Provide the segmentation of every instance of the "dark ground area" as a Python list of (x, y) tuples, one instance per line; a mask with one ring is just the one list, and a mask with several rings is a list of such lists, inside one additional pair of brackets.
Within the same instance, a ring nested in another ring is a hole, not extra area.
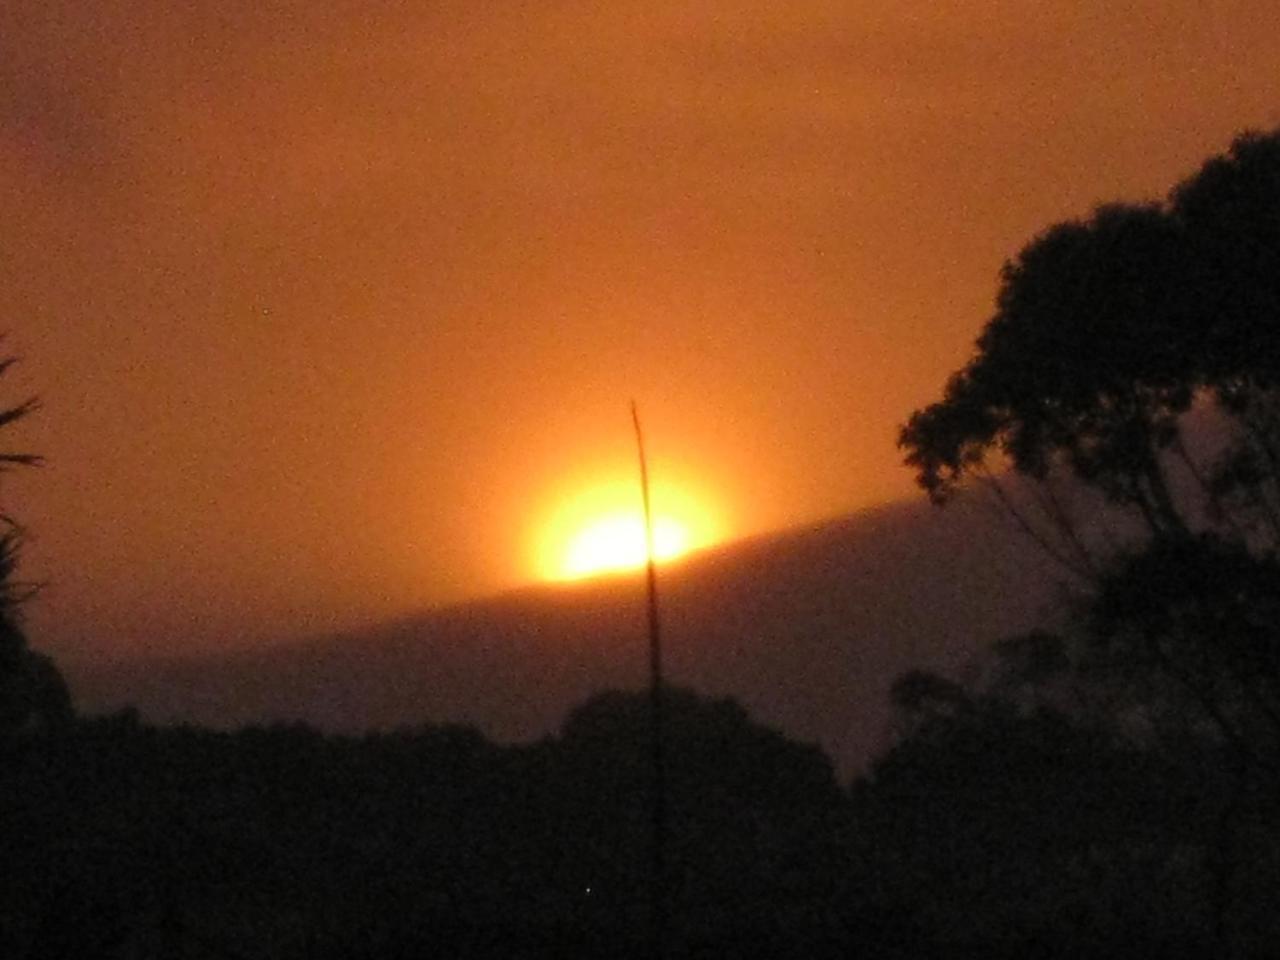
[[(4, 848), (0, 953), (7, 957), (228, 957), (261, 958), (618, 957), (649, 955), (650, 797), (647, 700), (611, 692), (574, 710), (558, 737), (523, 747), (498, 747), (465, 727), (431, 727), (360, 738), (323, 736), (302, 726), (247, 729), (234, 733), (144, 727), (127, 715), (77, 722), (62, 731), (10, 742), (1, 795)], [(669, 955), (718, 957), (969, 956), (1217, 956), (1219, 944), (1262, 944), (1275, 932), (1261, 891), (1276, 875), (1275, 804), (1253, 794), (1232, 800), (1213, 757), (1163, 758), (1114, 748), (1064, 719), (1040, 713), (924, 718), (868, 776), (842, 790), (823, 754), (753, 723), (736, 704), (672, 691), (669, 702)]]

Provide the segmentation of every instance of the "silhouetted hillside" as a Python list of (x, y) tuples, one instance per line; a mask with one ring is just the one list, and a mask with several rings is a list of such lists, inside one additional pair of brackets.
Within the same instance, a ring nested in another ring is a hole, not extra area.
[[(646, 957), (650, 853), (648, 696), (609, 691), (573, 708), (560, 735), (528, 746), (498, 747), (466, 727), (428, 725), (381, 736), (325, 737), (303, 726), (250, 727), (233, 734), (188, 727), (150, 728), (125, 715), (78, 722), (56, 732), (3, 743), (6, 777), (0, 800), (6, 856), (0, 859), (0, 956), (17, 960), (147, 960), (164, 957), (241, 957), (251, 960), (383, 960), (416, 957)], [(667, 700), (667, 833), (672, 939), (688, 947), (675, 956), (759, 956), (740, 947), (766, 943), (765, 956), (811, 960), (847, 940), (841, 921), (851, 883), (849, 805), (825, 756), (754, 722), (739, 705), (672, 689)]]
[[(728, 545), (662, 571), (661, 584), (670, 680), (709, 694), (734, 696), (763, 721), (798, 739), (819, 743), (845, 772), (860, 766), (883, 740), (887, 721), (886, 692), (894, 676), (913, 665), (955, 671), (980, 645), (1050, 618), (1060, 601), (1059, 572), (1008, 520), (984, 503), (958, 502), (942, 511), (920, 503), (894, 504), (816, 526)], [(146, 717), (227, 727), (255, 721), (302, 720), (327, 730), (350, 731), (429, 722), (471, 723), (498, 740), (527, 740), (555, 730), (568, 708), (601, 689), (640, 686), (645, 677), (644, 601), (639, 577), (572, 585), (538, 587), (407, 618), (370, 630), (222, 658), (66, 664), (79, 706), (94, 712), (132, 704)]]

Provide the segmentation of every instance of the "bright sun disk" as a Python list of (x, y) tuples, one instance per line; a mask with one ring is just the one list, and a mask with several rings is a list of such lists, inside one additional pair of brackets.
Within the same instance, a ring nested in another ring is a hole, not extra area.
[[(594, 522), (573, 537), (566, 552), (563, 573), (566, 578), (575, 578), (613, 570), (624, 570), (644, 565), (648, 560), (643, 517), (619, 515), (603, 518)], [(687, 530), (671, 517), (661, 517), (654, 520), (654, 559), (660, 562), (678, 557), (688, 550), (689, 536)]]
[[(543, 529), (537, 549), (537, 563), (541, 577), (553, 580), (572, 580), (641, 568), (648, 562), (643, 509), (634, 481), (593, 487), (561, 503)], [(655, 561), (661, 563), (679, 558), (690, 551), (713, 544), (722, 538), (721, 523), (713, 510), (686, 488), (662, 485), (653, 490), (653, 548)]]

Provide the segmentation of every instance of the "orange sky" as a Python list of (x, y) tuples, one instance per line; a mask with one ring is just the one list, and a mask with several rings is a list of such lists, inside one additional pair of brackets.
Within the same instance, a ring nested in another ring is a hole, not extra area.
[(1156, 197), (1242, 128), (1280, 125), (1280, 16), (1273, 2), (917, 2), (669, 3), (658, 0), (397, 3), (206, 0), (7, 0), (0, 8), (0, 315), (25, 366), (3, 384), (8, 398), (38, 391), (46, 405), (20, 437), (51, 459), (43, 472), (6, 477), (5, 501), (34, 531), (27, 573), (50, 584), (30, 613), (33, 642), (57, 652), (201, 646), (321, 630), (511, 586), (531, 576), (531, 528), (583, 477), (633, 468), (627, 400), (640, 401), (657, 474), (686, 473), (714, 491), (738, 534), (799, 523), (911, 493), (893, 444), (897, 425), (964, 360), (988, 310), (999, 264), (1041, 227), (1104, 200)]

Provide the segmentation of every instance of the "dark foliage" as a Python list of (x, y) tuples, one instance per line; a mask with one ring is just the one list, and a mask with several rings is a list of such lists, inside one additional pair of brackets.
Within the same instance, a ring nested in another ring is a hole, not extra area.
[[(875, 855), (905, 849), (885, 866), (917, 881), (923, 870), (939, 885), (920, 907), (937, 929), (973, 936), (971, 917), (991, 917), (983, 898), (1001, 897), (1012, 948), (1048, 955), (1116, 954), (1125, 944), (1161, 955), (1222, 956), (1269, 955), (1280, 933), (1263, 904), (1276, 879), (1280, 725), (1280, 259), (1280, 133), (1243, 135), (1159, 205), (1102, 207), (1088, 221), (1059, 224), (1038, 237), (1004, 270), (995, 314), (978, 340), (976, 357), (949, 381), (941, 401), (912, 415), (899, 439), (930, 498), (943, 503), (969, 478), (979, 478), (1045, 548), (1087, 586), (1079, 620), (1062, 636), (1042, 634), (1005, 644), (981, 681), (962, 685), (924, 676), (905, 677), (895, 692), (908, 736), (877, 768), (871, 796), (894, 797), (894, 816), (911, 824), (899, 840), (874, 844)], [(1070, 509), (1071, 491), (1092, 492), (1092, 516)], [(985, 878), (978, 868), (993, 848), (1002, 872)]]
[[(67, 722), (71, 715), (70, 696), (60, 674), (50, 659), (29, 649), (21, 622), (21, 606), (35, 590), (31, 585), (19, 581), (17, 572), (23, 536), (21, 527), (8, 514), (0, 513), (0, 746), (14, 737), (43, 732)], [(39, 403), (32, 398), (0, 411), (0, 428), (14, 424), (37, 409)], [(10, 466), (32, 466), (42, 462), (38, 455), (16, 452), (0, 452), (0, 470)], [(17, 362), (12, 358), (0, 359), (0, 376)]]
[[(206, 938), (227, 954), (247, 957), (552, 956), (640, 956), (646, 951), (648, 757), (641, 695), (605, 694), (575, 711), (560, 738), (528, 746), (499, 748), (466, 728), (428, 728), (355, 739), (327, 737), (297, 726), (219, 734), (192, 728), (154, 729), (125, 716), (83, 722), (27, 751), (11, 771), (0, 817), (11, 840), (2, 870), (3, 955), (150, 956), (166, 934), (192, 945)], [(825, 756), (752, 723), (738, 706), (672, 691), (670, 710), (673, 915), (680, 955), (755, 956), (832, 956), (844, 933), (831, 915), (850, 870), (840, 828), (847, 811)]]
[[(561, 736), (537, 744), (500, 748), (467, 728), (431, 727), (358, 738), (324, 736), (300, 725), (246, 729), (237, 733), (146, 726), (129, 714), (77, 722), (55, 736), (29, 740), (13, 760), (0, 802), (7, 856), (0, 863), (0, 951), (4, 956), (134, 958), (172, 956), (267, 958), (646, 957), (647, 783), (643, 696), (609, 692), (575, 709)], [(1236, 798), (1235, 823), (1246, 823), (1249, 848), (1222, 871), (1221, 812), (1235, 784), (1219, 753), (1145, 751), (1062, 712), (920, 677), (901, 686), (908, 733), (849, 794), (837, 788), (823, 755), (757, 726), (734, 704), (672, 692), (672, 957), (816, 957), (1119, 956), (1125, 950), (1184, 957), (1218, 955), (1213, 897), (1229, 883), (1237, 942), (1261, 943), (1276, 932), (1263, 897), (1239, 894), (1273, 878), (1280, 861), (1275, 800), (1257, 793)]]
[(1102, 207), (1087, 221), (1056, 224), (1003, 268), (996, 312), (978, 340), (976, 357), (947, 383), (943, 400), (913, 414), (899, 438), (923, 488), (940, 501), (997, 452), (1018, 472), (1041, 480), (1059, 463), (1104, 490), (1113, 501), (1138, 507), (1157, 530), (1178, 531), (1185, 527), (1158, 457), (1178, 440), (1178, 420), (1198, 398), (1237, 412), (1268, 397), (1280, 371), (1280, 133), (1238, 137), (1229, 154), (1211, 161), (1160, 205)]

